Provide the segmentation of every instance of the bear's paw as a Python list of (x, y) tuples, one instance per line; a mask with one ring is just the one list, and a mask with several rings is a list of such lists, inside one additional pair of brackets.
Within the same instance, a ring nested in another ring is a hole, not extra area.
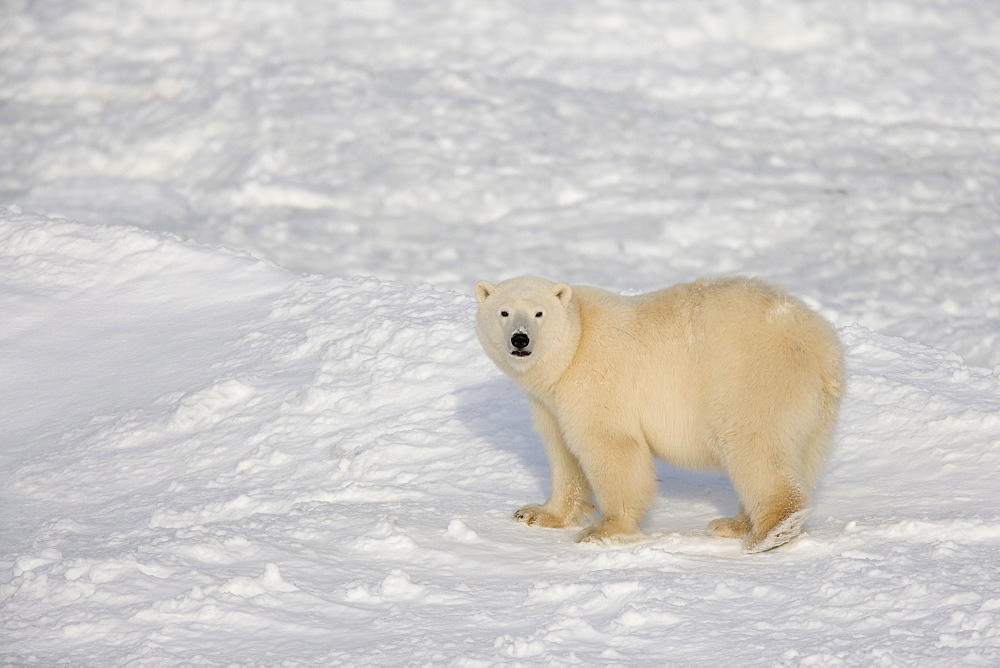
[(791, 514), (775, 526), (764, 536), (758, 540), (752, 541), (753, 535), (744, 543), (742, 551), (746, 554), (753, 554), (766, 551), (783, 545), (799, 534), (809, 514), (809, 509), (803, 509)]
[(537, 526), (547, 528), (566, 528), (569, 524), (567, 519), (546, 511), (542, 505), (536, 504), (530, 504), (515, 511), (513, 516), (516, 521), (532, 526)]
[(731, 518), (719, 518), (711, 521), (708, 526), (708, 531), (711, 536), (721, 538), (745, 539), (750, 530), (750, 525), (748, 520), (743, 517), (735, 517)]
[(629, 542), (641, 538), (642, 534), (634, 522), (612, 518), (606, 516), (591, 526), (586, 528), (576, 536), (575, 541), (581, 543), (601, 542), (608, 543), (614, 543)]

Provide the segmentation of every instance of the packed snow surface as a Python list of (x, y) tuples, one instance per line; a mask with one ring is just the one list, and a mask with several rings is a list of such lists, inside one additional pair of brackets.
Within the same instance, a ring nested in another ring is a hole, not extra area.
[[(0, 661), (4, 664), (294, 664), (999, 665), (1000, 646), (1000, 4), (969, 0), (648, 1), (237, 2), (13, 0), (0, 6), (0, 514)], [(512, 510), (548, 495), (548, 468), (521, 394), (489, 363), (474, 337), (472, 284), (526, 273), (632, 293), (708, 275), (747, 274), (784, 284), (835, 323), (848, 353), (848, 390), (831, 458), (803, 536), (771, 553), (742, 555), (739, 542), (707, 537), (707, 521), (736, 511), (736, 496), (723, 475), (659, 467), (660, 491), (638, 542), (579, 546), (570, 530), (542, 530), (513, 522)]]

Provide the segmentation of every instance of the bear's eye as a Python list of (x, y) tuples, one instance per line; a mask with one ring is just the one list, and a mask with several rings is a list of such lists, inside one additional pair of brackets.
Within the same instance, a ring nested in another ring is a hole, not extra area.
[(538, 311), (535, 315), (536, 318), (540, 318), (543, 317), (543, 313), (542, 311)]
[(500, 316), (504, 318), (508, 317), (509, 315), (508, 311), (504, 310), (502, 311), (500, 311)]

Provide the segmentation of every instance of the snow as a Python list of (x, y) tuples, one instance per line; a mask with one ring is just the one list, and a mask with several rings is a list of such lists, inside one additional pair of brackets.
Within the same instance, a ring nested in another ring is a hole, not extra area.
[[(0, 656), (4, 664), (302, 664), (995, 665), (1000, 662), (1000, 505), (995, 491), (1000, 451), (1000, 8), (972, 0), (603, 2), (357, 2), (9, 1), (0, 11), (0, 313)], [(736, 498), (724, 476), (659, 467), (660, 490), (640, 541), (612, 546), (574, 544), (571, 532), (516, 524), (513, 509), (546, 498), (548, 470), (522, 395), (482, 355), (473, 330), (473, 284), (526, 273), (632, 293), (706, 275), (751, 274), (786, 285), (834, 322), (848, 351), (849, 386), (831, 460), (802, 537), (770, 553), (743, 556), (738, 542), (707, 537), (706, 522), (735, 510)]]

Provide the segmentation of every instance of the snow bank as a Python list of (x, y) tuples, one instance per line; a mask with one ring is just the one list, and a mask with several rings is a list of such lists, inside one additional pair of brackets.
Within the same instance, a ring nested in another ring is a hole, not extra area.
[(836, 448), (805, 536), (777, 552), (743, 556), (737, 542), (707, 538), (706, 521), (735, 509), (735, 496), (723, 478), (662, 468), (660, 497), (645, 524), (650, 536), (634, 544), (609, 547), (572, 544), (571, 531), (537, 530), (511, 521), (512, 509), (546, 495), (547, 464), (531, 429), (524, 401), (480, 353), (472, 328), (473, 297), (424, 286), (365, 278), (298, 277), (252, 257), (133, 228), (80, 224), (9, 211), (0, 214), (0, 301), (8, 318), (0, 334), (4, 420), (0, 438), (0, 494), (7, 519), (1, 533), (3, 660), (12, 663), (429, 663), (471, 665), (524, 662), (732, 664), (990, 664), (1000, 659), (1000, 591), (994, 562), (1000, 546), (1000, 509), (994, 486), (1000, 459), (1000, 381), (995, 370), (967, 366), (958, 355), (851, 326), (840, 329), (848, 350), (851, 385)]

